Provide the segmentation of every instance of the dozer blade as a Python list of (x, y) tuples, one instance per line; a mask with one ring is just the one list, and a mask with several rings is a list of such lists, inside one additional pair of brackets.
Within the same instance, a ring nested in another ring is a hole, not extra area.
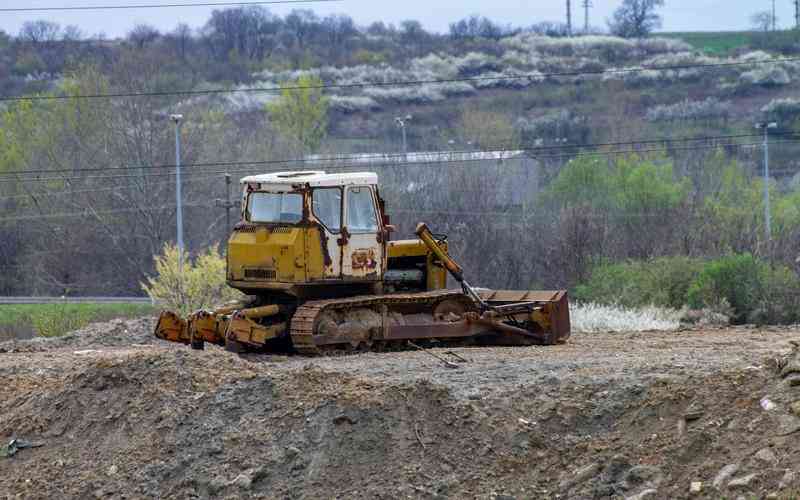
[(571, 329), (567, 292), (563, 290), (555, 291), (478, 290), (478, 294), (484, 302), (492, 308), (489, 313), (481, 315), (484, 325), (493, 322), (499, 331), (523, 335), (518, 329), (524, 330), (533, 335), (544, 345), (552, 345), (566, 342), (570, 335)]

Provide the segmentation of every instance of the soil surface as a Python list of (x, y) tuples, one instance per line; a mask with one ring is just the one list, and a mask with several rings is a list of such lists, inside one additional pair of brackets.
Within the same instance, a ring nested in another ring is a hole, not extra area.
[[(152, 338), (153, 319), (100, 323), (61, 338), (0, 343), (0, 445), (15, 438), (42, 446), (22, 449), (9, 458), (0, 458), (0, 498), (482, 498), (487, 499), (570, 498), (793, 498), (800, 490), (800, 416), (800, 388), (781, 378), (776, 367), (792, 357), (790, 341), (800, 341), (800, 328), (733, 328), (663, 332), (574, 334), (567, 345), (551, 347), (441, 349), (314, 358), (229, 353), (214, 346), (200, 352)], [(452, 369), (431, 354), (445, 358), (458, 367)]]

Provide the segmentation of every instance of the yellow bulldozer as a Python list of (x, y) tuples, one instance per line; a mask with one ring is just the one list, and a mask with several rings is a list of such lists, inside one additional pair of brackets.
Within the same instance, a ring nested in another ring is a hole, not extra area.
[[(241, 179), (242, 195), (241, 221), (235, 225), (227, 245), (227, 285), (246, 293), (247, 299), (211, 310), (199, 310), (184, 319), (172, 312), (162, 312), (155, 329), (156, 337), (202, 349), (207, 341), (234, 351), (286, 352), (313, 355), (345, 351), (397, 349), (414, 342), (430, 345), (550, 345), (565, 342), (571, 333), (568, 301), (566, 291), (497, 291), (474, 288), (465, 280), (462, 268), (449, 256), (446, 236), (433, 234), (423, 222), (416, 227), (416, 239), (392, 240), (394, 230), (378, 189), (378, 176), (371, 172), (330, 174), (318, 170), (255, 175)], [(448, 272), (461, 288), (446, 290)]]

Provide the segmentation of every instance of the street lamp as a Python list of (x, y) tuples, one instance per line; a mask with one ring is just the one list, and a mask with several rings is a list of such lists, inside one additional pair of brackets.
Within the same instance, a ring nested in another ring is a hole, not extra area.
[(769, 183), (769, 150), (768, 133), (769, 129), (774, 129), (778, 127), (777, 122), (760, 122), (755, 125), (755, 129), (763, 129), (764, 133), (763, 147), (764, 151), (764, 194), (765, 216), (765, 227), (766, 241), (771, 241), (771, 215), (770, 206)]
[(406, 122), (412, 120), (412, 116), (410, 114), (403, 117), (395, 117), (395, 121), (398, 127), (400, 127), (402, 132), (402, 137), (403, 153), (407, 155), (407, 143), (406, 126)]
[(176, 184), (176, 205), (177, 209), (176, 213), (177, 223), (177, 242), (179, 254), (179, 274), (182, 274), (184, 245), (183, 236), (182, 205), (181, 178), (181, 136), (180, 132), (183, 119), (183, 115), (179, 114), (171, 114), (170, 119), (175, 123), (175, 130)]

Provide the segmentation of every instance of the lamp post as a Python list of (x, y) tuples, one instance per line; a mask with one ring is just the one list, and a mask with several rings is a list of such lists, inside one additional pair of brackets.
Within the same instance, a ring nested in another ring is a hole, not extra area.
[(178, 114), (174, 114), (169, 117), (175, 124), (175, 154), (176, 160), (175, 164), (176, 168), (176, 207), (177, 229), (177, 243), (179, 254), (179, 274), (182, 274), (184, 245), (183, 236), (182, 198), (181, 179), (181, 136), (180, 132), (183, 119), (183, 115)]
[(396, 123), (400, 128), (402, 132), (402, 139), (403, 153), (407, 155), (407, 141), (406, 126), (406, 122), (412, 120), (412, 116), (410, 114), (403, 117), (396, 117), (395, 120)]
[(763, 145), (764, 155), (764, 195), (765, 217), (765, 233), (767, 242), (771, 241), (771, 213), (770, 206), (769, 183), (769, 148), (768, 133), (769, 129), (774, 129), (778, 126), (776, 122), (760, 122), (755, 125), (756, 129), (763, 129), (764, 133)]

